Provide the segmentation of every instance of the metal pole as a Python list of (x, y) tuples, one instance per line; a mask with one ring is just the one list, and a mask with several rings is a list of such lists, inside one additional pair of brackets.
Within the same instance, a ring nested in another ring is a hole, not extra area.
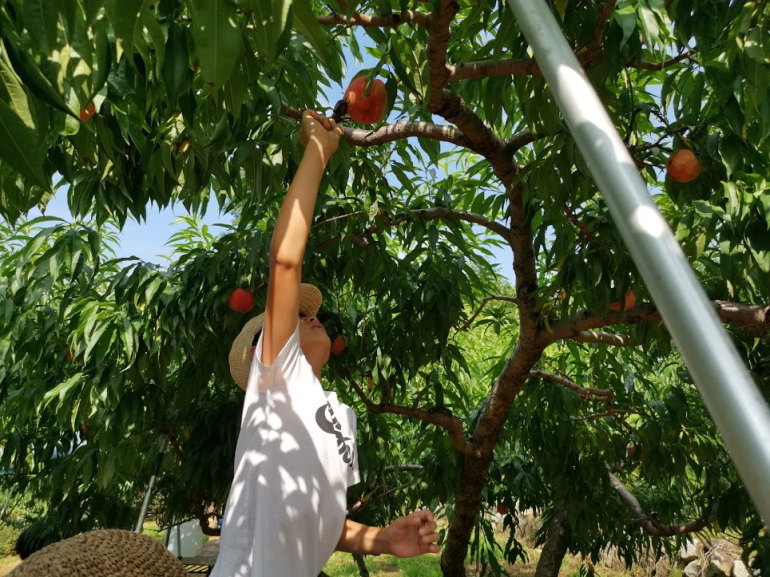
[(703, 399), (723, 438), (727, 449), (745, 485), (766, 525), (770, 522), (770, 411), (737, 351), (727, 335), (673, 234), (648, 193), (646, 186), (604, 107), (567, 43), (558, 23), (543, 0), (507, 0), (520, 27), (533, 50), (535, 58), (598, 185), (636, 265), (686, 363)]
[(168, 439), (165, 435), (161, 436), (161, 437), (159, 450), (151, 477), (148, 484), (141, 509), (135, 528), (135, 532), (141, 533), (143, 528), (143, 524), (150, 504), (155, 483), (159, 473)]

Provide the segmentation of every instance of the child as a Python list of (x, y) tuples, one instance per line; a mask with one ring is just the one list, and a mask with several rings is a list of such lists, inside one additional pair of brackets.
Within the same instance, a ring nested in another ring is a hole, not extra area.
[(306, 110), (301, 119), (300, 140), (306, 149), (277, 218), (270, 251), (266, 311), (246, 324), (233, 345), (230, 355), (231, 371), (236, 382), (247, 391), (235, 459), (235, 474), (226, 508), (219, 556), (211, 577), (316, 577), (334, 550), (374, 554), (387, 553), (403, 557), (438, 551), (435, 519), (429, 511), (419, 510), (383, 528), (368, 527), (346, 519), (346, 488), (359, 481), (355, 437), (356, 418), (351, 409), (338, 401), (336, 394), (322, 391), (321, 370), (329, 358), (330, 339), (316, 316), (323, 298), (316, 287), (301, 283), (301, 266), (315, 207), (318, 189), (327, 161), (336, 150), (342, 130), (332, 120)]

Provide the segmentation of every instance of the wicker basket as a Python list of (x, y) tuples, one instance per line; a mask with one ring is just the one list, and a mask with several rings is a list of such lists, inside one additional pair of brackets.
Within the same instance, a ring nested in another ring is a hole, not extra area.
[(184, 567), (161, 543), (149, 537), (130, 531), (109, 529), (89, 532), (78, 535), (48, 546), (34, 553), (12, 571), (8, 577), (188, 577)]

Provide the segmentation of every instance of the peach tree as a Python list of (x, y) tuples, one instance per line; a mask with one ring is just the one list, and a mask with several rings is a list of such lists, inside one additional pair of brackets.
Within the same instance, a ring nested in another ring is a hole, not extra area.
[[(166, 518), (197, 514), (226, 496), (242, 398), (226, 370), (227, 346), (246, 318), (226, 308), (233, 287), (250, 287), (263, 305), (267, 251), (273, 218), (298, 159), (295, 119), (309, 106), (330, 113), (352, 71), (385, 81), (390, 115), (373, 127), (346, 122), (344, 142), (325, 179), (305, 265), (306, 277), (325, 291), (328, 331), (346, 335), (347, 348), (328, 369), (328, 382), (362, 414), (359, 437), (365, 481), (351, 497), (351, 512), (364, 520), (383, 521), (406, 501), (441, 507), (448, 519), (440, 562), (444, 575), (463, 576), (469, 554), (494, 573), (524, 554), (515, 532), (522, 511), (533, 509), (543, 520), (538, 576), (555, 575), (567, 551), (595, 557), (610, 544), (631, 564), (645, 551), (669, 551), (694, 531), (733, 531), (757, 566), (767, 562), (768, 537), (633, 264), (601, 198), (505, 1), (120, 0), (9, 0), (0, 7), (0, 234), (0, 410), (3, 481), (57, 505), (48, 514), (63, 533), (99, 526), (131, 526), (162, 437), (169, 441), (158, 498)], [(769, 8), (763, 3), (722, 0), (555, 0), (549, 3), (709, 296), (767, 397), (770, 272), (770, 124)], [(223, 213), (221, 229), (202, 227), (192, 216), (172, 240), (167, 266), (114, 257), (117, 232), (128, 219), (143, 220), (151, 207), (181, 206), (200, 216), (214, 203)], [(696, 179), (682, 184), (666, 176), (666, 162), (679, 149), (691, 150), (700, 164)], [(43, 211), (54, 195), (66, 196), (73, 220), (28, 216), (35, 206)], [(492, 535), (489, 511), (499, 504), (510, 539), (500, 548)], [(511, 286), (489, 262), (502, 250)]]

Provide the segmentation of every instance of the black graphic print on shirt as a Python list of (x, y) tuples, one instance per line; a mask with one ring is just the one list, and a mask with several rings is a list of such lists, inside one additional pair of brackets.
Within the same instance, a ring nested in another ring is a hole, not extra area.
[(353, 468), (353, 439), (344, 436), (341, 425), (335, 414), (329, 402), (319, 407), (315, 415), (316, 421), (320, 429), (326, 433), (335, 435), (337, 440), (338, 450), (343, 461), (351, 468)]

